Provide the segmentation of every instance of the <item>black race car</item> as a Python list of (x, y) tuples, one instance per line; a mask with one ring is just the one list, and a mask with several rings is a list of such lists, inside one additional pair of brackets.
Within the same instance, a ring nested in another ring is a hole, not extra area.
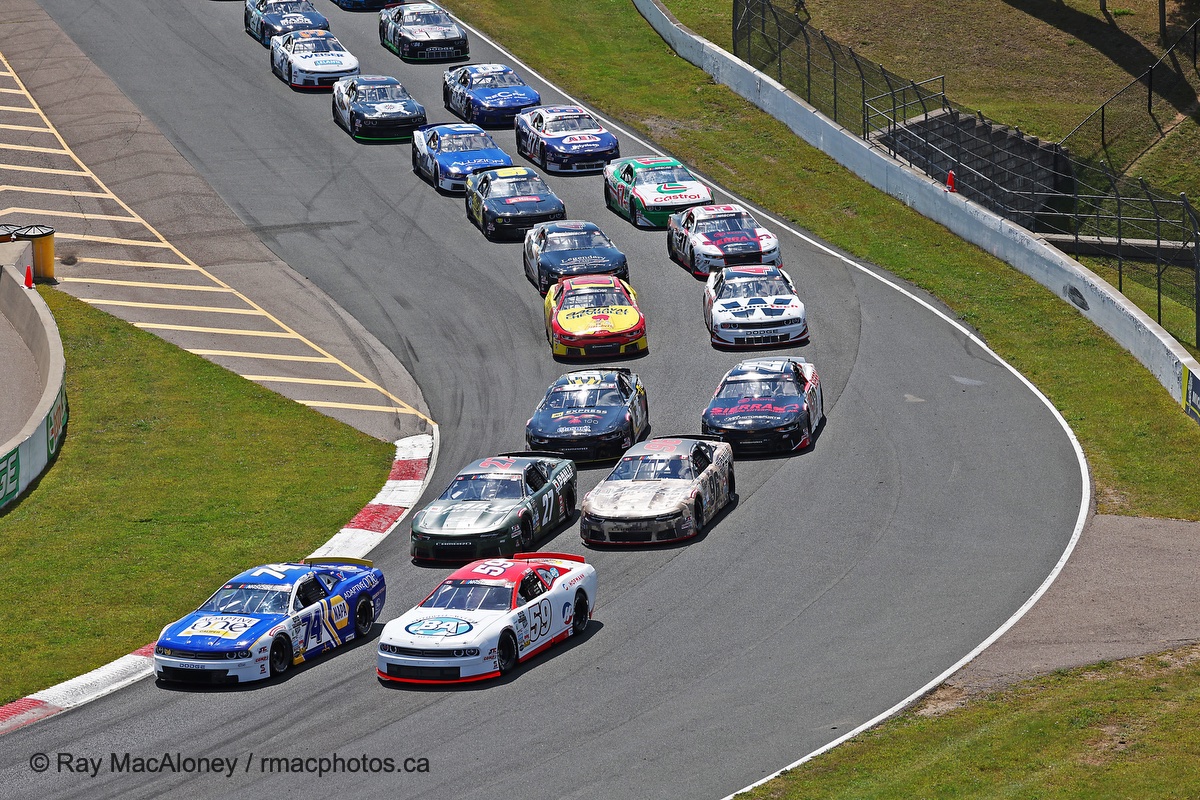
[(265, 46), (269, 46), (272, 37), (296, 30), (318, 29), (329, 30), (329, 21), (307, 0), (246, 0), (244, 11), (244, 27), (246, 32)]
[(374, 75), (360, 75), (343, 79), (335, 84), (332, 91), (332, 113), (335, 122), (346, 130), (354, 139), (362, 141), (390, 141), (411, 139), (413, 130), (427, 122), (425, 108), (413, 98), (395, 77)]
[(483, 233), (487, 239), (519, 237), (538, 223), (565, 218), (565, 205), (549, 188), (534, 170), (524, 167), (501, 167), (474, 172), (467, 178), (465, 204), (467, 216)]
[(594, 223), (574, 219), (537, 224), (526, 234), (523, 257), (525, 275), (543, 295), (562, 277), (592, 274), (612, 274), (628, 282), (629, 276), (626, 257)]
[(815, 367), (802, 358), (786, 357), (748, 359), (738, 364), (724, 376), (702, 418), (702, 433), (718, 436), (740, 453), (798, 450), (811, 445), (816, 429), (824, 418), (822, 390)]
[(455, 22), (443, 8), (431, 2), (410, 2), (387, 5), (379, 14), (379, 39), (381, 44), (403, 59), (422, 61), (449, 60), (469, 57), (469, 43), (465, 30)]
[(573, 371), (562, 376), (551, 385), (526, 426), (526, 441), (528, 449), (557, 451), (577, 461), (593, 461), (618, 458), (649, 430), (648, 404), (645, 390), (638, 376), (627, 369), (588, 369)]

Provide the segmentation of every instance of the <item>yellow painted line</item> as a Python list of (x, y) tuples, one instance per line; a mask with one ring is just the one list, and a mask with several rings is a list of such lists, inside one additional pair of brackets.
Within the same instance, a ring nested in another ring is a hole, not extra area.
[(127, 281), (122, 280), (66, 277), (57, 279), (63, 282), (74, 283), (88, 283), (106, 285), (161, 289), (222, 293), (233, 293), (232, 289), (225, 287), (215, 287), (191, 285), (171, 284), (152, 282)]
[(181, 325), (175, 324), (147, 323), (133, 323), (135, 327), (146, 329), (184, 331), (211, 334), (234, 335), (241, 335), (268, 338), (279, 338), (300, 339), (298, 335), (293, 332), (267, 331), (259, 331), (244, 329), (231, 329)]
[(60, 211), (35, 208), (17, 207), (11, 207), (4, 209), (0, 209), (0, 216), (11, 214), (35, 214), (76, 219), (91, 220), (105, 220), (141, 224), (141, 220), (135, 217)]
[(109, 259), (90, 257), (79, 257), (77, 262), (120, 266), (143, 267), (192, 271), (203, 271), (199, 266), (184, 264), (172, 264), (160, 262), (150, 262), (116, 259)]
[(218, 357), (229, 357), (250, 358), (264, 360), (273, 360), (316, 363), (340, 363), (335, 358), (328, 356), (301, 356), (277, 354), (199, 349), (189, 349), (188, 351), (196, 355)]
[(0, 106), (0, 111), (6, 111), (22, 113), (41, 114), (38, 108), (22, 107)]
[(330, 380), (310, 378), (256, 375), (244, 375), (240, 377), (257, 382), (274, 382), (315, 385), (374, 389), (373, 385), (368, 382)]
[(214, 313), (255, 316), (266, 316), (260, 309), (241, 309), (206, 306), (192, 306), (172, 304), (164, 304), (128, 301), (108, 300), (93, 298), (79, 298), (84, 302), (94, 305), (185, 311), (208, 313)]
[(174, 251), (173, 245), (162, 241), (153, 241), (96, 236), (58, 231), (55, 237), (62, 239), (113, 244), (128, 246), (136, 246), (154, 248), (166, 248)]
[[(43, 132), (49, 134), (54, 133), (51, 129), (35, 126), (29, 126), (10, 124), (0, 124), (0, 129), (9, 130), (16, 130), (34, 132)], [(0, 91), (6, 91), (1, 89), (0, 89)]]
[(0, 93), (6, 93), (23, 94), (23, 92), (19, 89), (0, 88)]
[(11, 144), (0, 142), (0, 149), (29, 152), (64, 155), (71, 156), (71, 151), (58, 148), (34, 147), (36, 146)]
[(108, 192), (97, 192), (55, 189), (7, 184), (0, 184), (0, 192), (9, 191), (24, 193), (47, 194), (61, 196), (78, 197), (113, 198), (112, 194)]
[(304, 405), (315, 408), (330, 408), (408, 414), (428, 419), (417, 410), (406, 404), (402, 407), (396, 406), (389, 406), (367, 405), (318, 401), (296, 400)]
[(0, 163), (0, 170), (6, 170), (29, 172), (33, 172), (45, 174), (53, 174), (68, 175), (86, 177), (91, 177), (88, 172), (76, 170), (37, 167), (21, 165)]

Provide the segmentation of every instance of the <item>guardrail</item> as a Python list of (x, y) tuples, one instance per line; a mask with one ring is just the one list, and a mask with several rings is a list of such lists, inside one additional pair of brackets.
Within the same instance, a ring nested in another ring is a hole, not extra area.
[(945, 192), (942, 184), (906, 166), (807, 104), (783, 85), (681, 25), (658, 0), (633, 0), (634, 6), (676, 53), (789, 127), (805, 141), (829, 155), (864, 180), (1016, 268), (1073, 305), (1143, 363), (1189, 414), (1200, 423), (1200, 365), (1171, 335), (1105, 281), (1050, 245), (1046, 240), (955, 193)]

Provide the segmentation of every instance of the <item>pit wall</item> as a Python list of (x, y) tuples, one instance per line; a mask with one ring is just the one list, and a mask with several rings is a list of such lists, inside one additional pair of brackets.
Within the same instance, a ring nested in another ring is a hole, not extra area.
[[(63, 441), (68, 414), (65, 390), (65, 360), (58, 328), (46, 303), (37, 292), (24, 286), (24, 274), (11, 264), (31, 263), (31, 246), (29, 242), (0, 243), (0, 263), (4, 264), (0, 273), (0, 315), (9, 320), (34, 357), (43, 386), (40, 399), (27, 423), (16, 436), (0, 445), (0, 509), (10, 504), (42, 474), (57, 453)], [(24, 377), (10, 375), (8, 379)]]
[(1042, 284), (1072, 305), (1138, 359), (1196, 421), (1200, 423), (1200, 365), (1172, 336), (1104, 280), (1047, 243), (1044, 239), (974, 204), (930, 178), (899, 163), (819, 112), (779, 83), (682, 26), (658, 0), (633, 0), (634, 6), (676, 53), (789, 127), (792, 131), (876, 188), (883, 191)]

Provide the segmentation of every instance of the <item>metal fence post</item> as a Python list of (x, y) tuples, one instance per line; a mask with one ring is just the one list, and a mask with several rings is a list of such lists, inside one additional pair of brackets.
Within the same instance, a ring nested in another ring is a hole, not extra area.
[[(1118, 290), (1123, 293), (1123, 252), (1122, 209), (1121, 205), (1122, 199), (1117, 178), (1103, 159), (1100, 164), (1110, 183), (1116, 202), (1117, 246), (1118, 272)], [(1098, 235), (1102, 232), (1098, 230)]]
[(1195, 345), (1200, 348), (1200, 217), (1190, 204), (1185, 193), (1181, 192), (1180, 195), (1185, 217), (1191, 222), (1192, 234), (1191, 240), (1193, 260), (1194, 304), (1193, 310), (1195, 325)]
[(1162, 261), (1162, 235), (1161, 231), (1162, 217), (1149, 186), (1143, 177), (1139, 177), (1138, 181), (1154, 212), (1156, 233), (1156, 283), (1157, 305), (1157, 321), (1161, 326), (1162, 320), (1162, 274), (1163, 270)]

